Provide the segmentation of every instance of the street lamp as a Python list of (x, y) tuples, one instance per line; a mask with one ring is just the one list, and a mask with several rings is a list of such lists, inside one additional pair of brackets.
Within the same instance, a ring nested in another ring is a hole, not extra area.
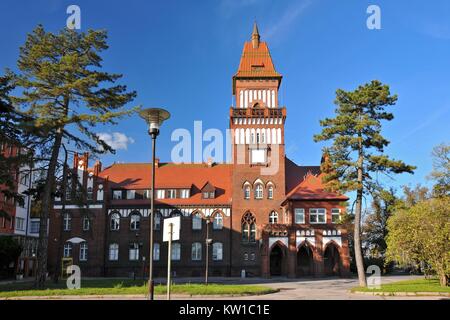
[(159, 129), (162, 123), (170, 117), (170, 113), (164, 109), (158, 108), (149, 108), (141, 111), (139, 114), (148, 124), (148, 132), (152, 139), (152, 170), (151, 201), (150, 224), (150, 238), (149, 273), (149, 279), (148, 283), (149, 291), (149, 300), (153, 300), (154, 298), (153, 264), (153, 245), (154, 211), (155, 182), (155, 155), (156, 139), (159, 134)]
[(211, 222), (210, 218), (208, 217), (206, 220), (206, 238), (205, 242), (206, 246), (206, 256), (205, 275), (205, 285), (208, 285), (208, 280), (209, 262), (209, 246), (212, 242), (212, 239), (209, 238), (209, 225)]

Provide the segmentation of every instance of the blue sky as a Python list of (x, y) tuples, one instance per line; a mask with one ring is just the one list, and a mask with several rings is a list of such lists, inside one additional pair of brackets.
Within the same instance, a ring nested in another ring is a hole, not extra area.
[[(108, 30), (110, 48), (103, 54), (105, 70), (124, 74), (122, 82), (138, 92), (136, 100), (130, 105), (163, 106), (171, 112), (172, 118), (163, 125), (158, 147), (158, 154), (162, 161), (170, 161), (170, 152), (175, 143), (170, 141), (170, 133), (178, 127), (193, 131), (194, 120), (203, 120), (203, 129), (216, 128), (224, 130), (229, 126), (228, 111), (232, 101), (231, 78), (237, 69), (244, 41), (249, 40), (253, 22), (257, 19), (262, 40), (267, 41), (277, 70), (284, 75), (280, 96), (281, 103), (287, 107), (286, 148), (288, 156), (299, 164), (312, 165), (320, 163), (322, 144), (313, 143), (312, 136), (320, 131), (319, 120), (333, 114), (334, 91), (338, 88), (349, 90), (373, 79), (378, 79), (391, 86), (391, 91), (399, 96), (398, 104), (391, 109), (396, 118), (384, 127), (384, 134), (392, 143), (386, 152), (418, 167), (415, 175), (401, 175), (388, 182), (393, 185), (426, 183), (425, 178), (431, 169), (430, 153), (433, 146), (450, 139), (450, 2), (446, 0), (418, 1), (346, 0), (282, 1), (278, 0), (140, 1), (35, 1), (5, 0), (0, 3), (0, 67), (15, 69), (19, 46), (23, 44), (27, 34), (40, 22), (49, 30), (56, 31), (65, 26), (67, 5), (76, 4), (81, 8), (82, 30), (103, 28)], [(112, 134), (117, 131), (128, 137), (123, 141), (128, 148), (119, 150), (116, 155), (102, 156), (105, 166), (115, 161), (128, 162), (148, 162), (151, 154), (150, 144), (145, 125), (138, 116), (122, 120), (118, 126), (99, 128), (99, 132)], [(371, 3), (381, 7), (382, 30), (369, 30), (366, 26), (367, 8)]]

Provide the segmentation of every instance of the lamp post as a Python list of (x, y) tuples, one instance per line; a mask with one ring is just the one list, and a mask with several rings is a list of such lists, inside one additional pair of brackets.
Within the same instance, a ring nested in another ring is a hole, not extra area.
[(149, 291), (149, 300), (153, 300), (154, 298), (153, 264), (153, 245), (154, 211), (155, 182), (155, 155), (156, 139), (159, 134), (159, 129), (162, 123), (170, 117), (170, 113), (164, 109), (158, 108), (149, 108), (141, 111), (139, 114), (148, 124), (148, 132), (152, 139), (152, 171), (151, 194), (151, 201), (150, 224), (150, 237), (149, 242), (150, 246), (149, 263), (149, 279), (148, 283)]
[(208, 285), (208, 279), (209, 261), (209, 246), (212, 242), (212, 239), (209, 238), (209, 225), (211, 222), (209, 218), (209, 216), (206, 220), (206, 242), (205, 240), (206, 248), (206, 256), (205, 275), (205, 285)]

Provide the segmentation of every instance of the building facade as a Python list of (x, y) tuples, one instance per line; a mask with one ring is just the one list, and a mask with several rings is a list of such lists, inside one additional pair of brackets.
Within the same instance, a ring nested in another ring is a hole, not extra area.
[[(156, 278), (166, 276), (167, 262), (167, 243), (162, 241), (162, 220), (168, 217), (181, 216), (181, 229), (180, 240), (173, 243), (171, 260), (174, 276), (203, 276), (206, 265), (206, 249), (209, 256), (209, 274), (213, 276), (279, 276), (295, 277), (332, 275), (345, 276), (349, 274), (349, 255), (347, 231), (339, 222), (345, 208), (346, 196), (325, 191), (321, 181), (320, 166), (298, 166), (285, 155), (284, 129), (287, 116), (286, 107), (280, 105), (278, 97), (282, 76), (276, 71), (266, 42), (262, 42), (255, 23), (250, 42), (245, 42), (237, 74), (233, 76), (232, 89), (236, 104), (229, 109), (229, 121), (232, 134), (232, 163), (206, 163), (180, 164), (155, 162), (156, 170), (153, 266)], [(76, 178), (68, 182), (65, 196), (55, 199), (55, 206), (50, 218), (49, 253), (49, 270), (60, 272), (61, 260), (79, 265), (83, 275), (106, 276), (146, 275), (149, 256), (149, 231), (151, 163), (116, 163), (104, 169), (98, 160), (92, 167), (88, 166), (89, 154), (75, 155), (73, 168)], [(207, 231), (212, 242), (206, 246)]]

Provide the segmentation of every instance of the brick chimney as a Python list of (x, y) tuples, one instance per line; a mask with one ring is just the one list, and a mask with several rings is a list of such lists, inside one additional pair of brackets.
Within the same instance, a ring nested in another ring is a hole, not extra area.
[(210, 156), (207, 161), (207, 165), (208, 167), (212, 167), (214, 164), (213, 160)]
[(94, 176), (98, 176), (102, 169), (102, 164), (100, 160), (96, 160), (95, 164), (94, 165)]
[(158, 168), (159, 166), (160, 159), (159, 158), (155, 158), (155, 168)]

